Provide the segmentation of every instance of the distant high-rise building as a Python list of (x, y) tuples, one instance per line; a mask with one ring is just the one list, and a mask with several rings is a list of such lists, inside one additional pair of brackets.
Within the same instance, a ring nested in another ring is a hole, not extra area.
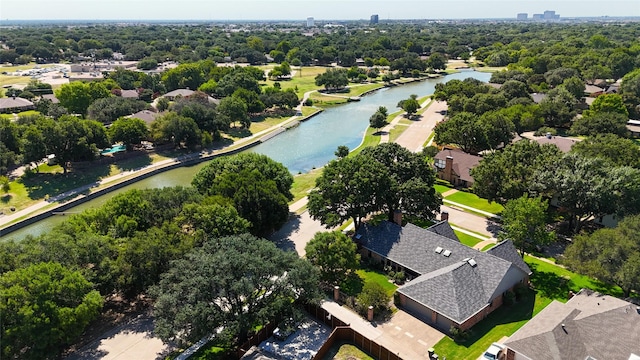
[(379, 20), (379, 16), (376, 14), (372, 15), (371, 14), (370, 20), (370, 24), (378, 24)]
[(533, 14), (532, 19), (535, 20), (543, 20), (543, 14)]
[(312, 17), (307, 17), (306, 26), (309, 27), (314, 27), (315, 25), (314, 18)]
[(518, 13), (517, 16), (517, 20), (527, 20), (528, 18), (528, 13)]
[(548, 10), (543, 13), (543, 19), (546, 20), (557, 20), (561, 17), (560, 16), (559, 14), (555, 14), (555, 11)]

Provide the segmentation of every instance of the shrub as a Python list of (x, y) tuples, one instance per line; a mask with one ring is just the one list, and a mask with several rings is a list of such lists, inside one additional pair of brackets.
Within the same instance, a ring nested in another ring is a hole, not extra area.
[(504, 294), (504, 298), (503, 301), (505, 305), (512, 305), (515, 301), (515, 296), (514, 292), (510, 291), (509, 291)]
[(388, 305), (390, 300), (390, 296), (386, 292), (384, 288), (379, 284), (375, 282), (369, 281), (364, 284), (362, 292), (357, 296), (357, 302), (360, 313), (366, 316), (367, 311), (369, 306), (373, 306), (375, 311), (381, 310), (388, 309)]
[(405, 280), (405, 275), (404, 271), (400, 271), (396, 272), (393, 278), (396, 284), (403, 284)]
[(528, 287), (523, 284), (517, 284), (514, 290), (515, 292), (516, 299), (519, 300), (525, 297), (528, 293)]
[(309, 98), (307, 98), (304, 103), (305, 106), (313, 106), (313, 100)]
[(449, 332), (454, 339), (454, 341), (459, 342), (465, 341), (469, 336), (469, 332), (465, 330), (461, 330), (460, 328), (454, 326), (450, 326)]

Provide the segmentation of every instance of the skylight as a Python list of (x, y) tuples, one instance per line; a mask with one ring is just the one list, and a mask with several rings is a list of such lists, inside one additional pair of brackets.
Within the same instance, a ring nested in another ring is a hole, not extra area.
[(445, 257), (449, 257), (451, 255), (451, 251), (449, 250), (445, 250), (443, 253), (443, 254)]
[(443, 248), (438, 246), (435, 250), (435, 253), (439, 254), (442, 253), (443, 249)]

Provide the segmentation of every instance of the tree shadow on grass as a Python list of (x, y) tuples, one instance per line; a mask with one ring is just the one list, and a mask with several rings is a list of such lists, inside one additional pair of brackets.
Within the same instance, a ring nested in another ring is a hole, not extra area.
[(340, 284), (341, 291), (345, 293), (350, 296), (355, 296), (359, 294), (362, 290), (364, 284), (364, 280), (355, 272), (351, 272), (344, 281)]
[(0, 196), (0, 202), (5, 203), (3, 204), (8, 204), (11, 200), (13, 196), (10, 194), (5, 194)]
[(533, 273), (533, 275), (530, 280), (533, 286), (542, 296), (553, 299), (566, 299), (571, 288), (572, 282), (571, 280), (550, 272), (538, 271), (536, 264), (528, 264)]
[(472, 345), (479, 340), (495, 327), (502, 324), (512, 323), (531, 319), (533, 316), (536, 294), (534, 290), (528, 289), (526, 294), (520, 298), (517, 302), (511, 305), (504, 305), (491, 313), (484, 319), (470, 329), (466, 338), (462, 340), (457, 340), (456, 344), (468, 347)]
[(229, 135), (236, 138), (245, 138), (250, 136), (253, 135), (249, 129), (245, 128), (235, 127), (233, 127), (228, 130), (225, 132)]
[(119, 160), (114, 164), (122, 171), (126, 171), (137, 170), (152, 164), (152, 158), (147, 154), (143, 154), (127, 159)]
[(53, 174), (49, 173), (30, 173), (23, 176), (21, 180), (27, 191), (29, 198), (35, 200), (43, 199), (47, 195), (51, 197), (73, 190), (80, 188), (85, 188), (89, 185), (95, 185), (96, 182), (110, 174), (110, 164), (100, 164), (96, 163), (95, 165), (81, 170), (70, 170), (67, 174), (57, 173)]

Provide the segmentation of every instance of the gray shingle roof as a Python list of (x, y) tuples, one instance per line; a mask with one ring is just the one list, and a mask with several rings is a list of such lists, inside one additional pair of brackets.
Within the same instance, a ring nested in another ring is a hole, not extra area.
[(532, 274), (531, 270), (518, 253), (514, 245), (511, 241), (502, 241), (485, 252), (498, 257), (510, 262), (519, 268), (527, 274), (530, 275)]
[(632, 354), (640, 354), (640, 315), (635, 306), (622, 300), (588, 291), (584, 289), (565, 304), (554, 301), (508, 339), (505, 343), (508, 347), (532, 359), (548, 359), (552, 360), (577, 359), (584, 359), (590, 356), (596, 359), (626, 360), (630, 359)]
[[(397, 291), (459, 323), (483, 308), (506, 288), (503, 282), (508, 272), (516, 271), (521, 278), (528, 273), (509, 261), (497, 256), (473, 249), (457, 241), (429, 230), (410, 224), (403, 227), (386, 221), (377, 226), (363, 224), (357, 232), (360, 236), (358, 241), (366, 248), (396, 263), (421, 275)], [(477, 263), (473, 268), (466, 260), (471, 258)], [(513, 246), (504, 246), (504, 251), (515, 250)], [(448, 258), (442, 254), (447, 250), (452, 251)], [(443, 249), (441, 253), (434, 251), (439, 247)], [(437, 229), (444, 225), (438, 224)]]
[(425, 229), (427, 230), (446, 237), (452, 240), (460, 242), (459, 241), (459, 240), (453, 229), (451, 227), (447, 220), (443, 220)]

